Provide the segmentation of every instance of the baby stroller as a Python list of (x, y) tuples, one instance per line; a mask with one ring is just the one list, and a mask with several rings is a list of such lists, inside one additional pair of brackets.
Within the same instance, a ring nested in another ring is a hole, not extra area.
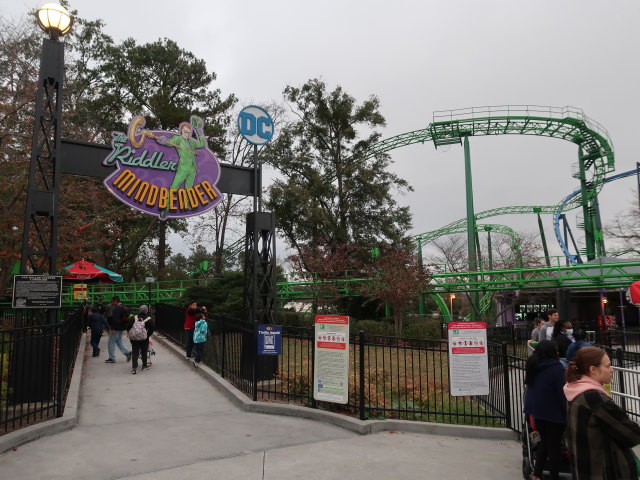
[[(154, 349), (153, 348), (153, 344), (152, 339), (153, 338), (149, 337), (149, 344), (147, 354), (147, 365), (151, 366), (152, 362), (151, 361), (151, 357), (156, 355), (156, 353)], [(142, 352), (140, 352), (139, 357), (141, 360), (142, 356)]]
[[(529, 480), (534, 471), (535, 463), (537, 455), (537, 449), (540, 443), (540, 437), (535, 427), (535, 423), (533, 419), (530, 415), (526, 415), (523, 427), (523, 432), (522, 436), (523, 442), (523, 449), (522, 472), (524, 479)], [(566, 478), (570, 478), (570, 471), (569, 453), (564, 441), (561, 448), (561, 458), (559, 471), (561, 475), (567, 474)], [(544, 475), (548, 475), (548, 471), (545, 470)]]

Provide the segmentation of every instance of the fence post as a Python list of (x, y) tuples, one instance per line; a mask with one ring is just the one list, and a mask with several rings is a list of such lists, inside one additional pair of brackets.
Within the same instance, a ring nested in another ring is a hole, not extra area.
[[(624, 355), (624, 351), (620, 349), (616, 349), (616, 355), (617, 359), (618, 367), (625, 368)], [(624, 371), (618, 371), (618, 377), (619, 383), (620, 393), (625, 394), (625, 388)], [(621, 407), (626, 413), (626, 400), (624, 396), (621, 396)]]
[[(64, 380), (65, 376), (63, 370), (66, 365), (64, 361), (64, 355), (66, 354), (67, 348), (65, 344), (65, 323), (55, 325), (55, 330), (56, 334), (51, 338), (47, 338), (46, 333), (43, 337), (45, 341), (51, 341), (55, 346), (55, 338), (57, 337), (58, 348), (54, 350), (53, 356), (58, 358), (51, 358), (51, 360), (57, 363), (58, 371), (55, 380), (57, 384), (56, 389), (56, 416), (59, 418), (63, 416), (63, 394), (65, 389)], [(79, 319), (81, 326), (82, 324), (82, 318)], [(47, 367), (52, 368), (48, 364)], [(52, 328), (50, 325), (48, 328)]]
[(318, 408), (316, 400), (314, 395), (315, 389), (315, 343), (315, 330), (312, 326), (312, 328), (307, 329), (307, 332), (310, 343), (311, 365), (311, 379), (310, 383), (311, 387), (309, 393), (311, 397), (310, 403), (312, 408)]
[(366, 420), (365, 403), (365, 370), (364, 366), (365, 358), (364, 352), (365, 338), (365, 332), (361, 329), (358, 334), (359, 342), (359, 410), (359, 416), (360, 420)]
[(252, 335), (253, 336), (252, 347), (252, 352), (251, 356), (252, 360), (252, 400), (257, 402), (257, 361), (258, 357), (257, 352), (257, 327), (254, 323)]
[(225, 378), (225, 368), (226, 346), (226, 331), (225, 324), (226, 326), (226, 321), (223, 317), (221, 320), (222, 339), (221, 348), (222, 352), (221, 363), (221, 374), (222, 378)]
[(503, 369), (504, 379), (503, 378), (504, 386), (505, 408), (505, 422), (508, 428), (512, 428), (511, 407), (510, 382), (509, 365), (509, 361), (507, 351), (507, 345), (505, 342), (501, 342), (501, 348)]

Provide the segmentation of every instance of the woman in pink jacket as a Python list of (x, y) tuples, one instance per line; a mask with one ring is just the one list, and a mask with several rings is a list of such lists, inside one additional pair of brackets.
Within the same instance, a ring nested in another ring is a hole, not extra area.
[(593, 347), (583, 347), (576, 353), (574, 360), (570, 362), (566, 374), (567, 383), (563, 389), (569, 404), (567, 418), (566, 440), (570, 455), (573, 480), (621, 480), (638, 479), (636, 458), (631, 448), (640, 443), (640, 426), (631, 420), (623, 410), (613, 402), (603, 385), (611, 383), (613, 372), (609, 356), (601, 349)]

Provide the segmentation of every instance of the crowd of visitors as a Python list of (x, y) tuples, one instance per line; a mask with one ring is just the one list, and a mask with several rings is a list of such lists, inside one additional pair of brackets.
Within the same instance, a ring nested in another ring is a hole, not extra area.
[(551, 480), (559, 479), (563, 438), (566, 444), (571, 472), (574, 480), (605, 480), (638, 479), (638, 461), (632, 449), (635, 445), (640, 445), (640, 426), (629, 418), (625, 412), (613, 401), (605, 386), (611, 383), (613, 371), (610, 358), (602, 349), (592, 346), (586, 339), (586, 331), (581, 328), (573, 329), (571, 322), (559, 319), (555, 309), (549, 312), (549, 321), (542, 325), (537, 320), (531, 336), (532, 342), (538, 342), (525, 364), (525, 381), (526, 389), (523, 410), (532, 419), (539, 436), (539, 440), (533, 472), (530, 480), (541, 480), (546, 470)]
[[(142, 371), (148, 370), (152, 363), (148, 358), (151, 351), (151, 337), (155, 330), (155, 320), (147, 304), (139, 306), (137, 314), (131, 314), (128, 307), (122, 304), (118, 296), (113, 296), (109, 304), (105, 305), (101, 296), (95, 304), (85, 302), (86, 326), (91, 332), (90, 343), (92, 347), (92, 357), (100, 357), (100, 341), (106, 330), (108, 337), (108, 357), (104, 363), (116, 364), (116, 346), (131, 364), (131, 373), (136, 374), (141, 359)], [(205, 343), (209, 336), (209, 332), (207, 320), (207, 308), (194, 302), (186, 308), (184, 327), (186, 350), (186, 358), (193, 361), (194, 368), (198, 368), (201, 362)], [(127, 348), (123, 339), (126, 332), (132, 348)], [(194, 352), (196, 357), (191, 359)]]

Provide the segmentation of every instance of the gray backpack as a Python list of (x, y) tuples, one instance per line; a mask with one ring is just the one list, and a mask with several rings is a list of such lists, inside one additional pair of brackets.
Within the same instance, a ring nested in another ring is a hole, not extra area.
[(146, 330), (145, 325), (147, 321), (150, 317), (144, 320), (140, 320), (137, 314), (134, 318), (134, 322), (133, 325), (129, 331), (128, 336), (130, 340), (138, 341), (142, 340), (146, 340), (148, 336)]

